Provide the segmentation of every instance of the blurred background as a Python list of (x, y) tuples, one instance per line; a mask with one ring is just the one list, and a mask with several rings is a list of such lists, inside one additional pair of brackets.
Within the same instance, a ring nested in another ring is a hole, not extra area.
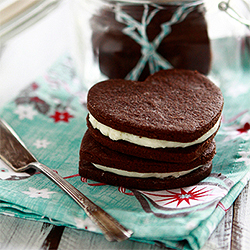
[[(0, 0), (0, 40), (1, 44), (0, 53), (0, 106), (15, 96), (20, 90), (33, 81), (47, 69), (61, 55), (68, 52), (71, 53), (72, 47), (76, 46), (74, 41), (75, 37), (75, 21), (74, 10), (72, 7), (72, 2), (82, 0), (42, 0), (38, 1), (32, 0)], [(240, 13), (242, 17), (246, 17), (250, 20), (249, 0), (236, 0), (226, 1), (223, 3), (229, 3), (235, 12), (230, 9), (219, 10), (218, 6), (221, 0), (206, 0), (207, 12), (207, 16), (209, 23), (208, 30), (210, 38), (216, 42), (211, 42), (217, 51), (223, 52), (223, 58), (218, 52), (214, 57), (223, 62), (232, 60), (233, 68), (241, 67), (242, 56), (244, 53), (244, 60), (249, 62), (249, 53), (250, 49), (249, 40), (249, 29), (244, 25), (234, 19), (234, 17), (240, 18), (235, 14)], [(230, 41), (229, 50), (224, 41), (217, 43), (218, 39), (222, 39), (226, 37), (233, 37), (232, 41)], [(228, 58), (224, 58), (224, 54), (229, 54)], [(243, 53), (242, 49), (249, 51)], [(229, 73), (225, 73), (225, 78)], [(222, 4), (222, 8), (226, 6)], [(224, 74), (226, 69), (223, 69)]]
[[(0, 8), (1, 36), (0, 40), (1, 44), (0, 57), (0, 106), (13, 97), (28, 84), (35, 80), (38, 76), (43, 74), (46, 69), (52, 65), (59, 56), (69, 50), (71, 36), (70, 34), (72, 25), (70, 11), (70, 1), (66, 0), (59, 0), (55, 1), (51, 0), (38, 1), (30, 0), (0, 0)], [(13, 20), (20, 15), (20, 19), (18, 18), (12, 24), (11, 20), (4, 31), (4, 22), (8, 19), (3, 20), (3, 12), (6, 11), (7, 6), (13, 7), (13, 10), (9, 9), (8, 12), (14, 14), (9, 18)]]

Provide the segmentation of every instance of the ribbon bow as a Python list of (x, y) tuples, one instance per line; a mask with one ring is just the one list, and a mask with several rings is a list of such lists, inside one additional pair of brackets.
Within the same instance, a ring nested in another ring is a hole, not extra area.
[(150, 5), (154, 7), (153, 11), (149, 12), (149, 4), (148, 4), (144, 4), (144, 9), (142, 17), (140, 23), (125, 12), (121, 10), (121, 4), (117, 5), (115, 9), (115, 16), (117, 21), (126, 25), (122, 32), (130, 37), (135, 41), (141, 46), (141, 57), (136, 65), (127, 75), (124, 79), (131, 80), (138, 80), (147, 62), (149, 65), (150, 75), (162, 69), (168, 69), (173, 67), (166, 59), (157, 52), (158, 47), (164, 38), (171, 33), (171, 25), (175, 24), (184, 20), (189, 13), (193, 10), (198, 3), (181, 4), (173, 14), (170, 20), (166, 22), (161, 24), (161, 32), (157, 35), (153, 41), (149, 41), (148, 39), (146, 30), (148, 25), (157, 12), (165, 8), (155, 4), (150, 4)]

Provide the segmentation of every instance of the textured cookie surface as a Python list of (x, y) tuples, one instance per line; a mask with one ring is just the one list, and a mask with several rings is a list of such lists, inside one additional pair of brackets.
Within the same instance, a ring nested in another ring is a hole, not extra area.
[(223, 104), (223, 98), (220, 89), (212, 83), (209, 79), (195, 71), (175, 69), (160, 71), (149, 77), (143, 82), (128, 81), (122, 80), (109, 80), (98, 83), (91, 88), (88, 94), (88, 108), (91, 114), (101, 123), (114, 129), (136, 135), (152, 138), (171, 141), (186, 142), (194, 141), (212, 128), (216, 123), (221, 115)]

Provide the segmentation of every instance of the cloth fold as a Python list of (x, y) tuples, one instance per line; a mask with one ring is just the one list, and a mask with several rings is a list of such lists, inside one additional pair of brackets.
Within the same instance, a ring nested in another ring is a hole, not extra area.
[[(11, 101), (2, 107), (0, 111), (1, 118), (8, 122), (39, 161), (54, 170), (98, 205), (117, 219), (120, 223), (134, 231), (132, 239), (142, 242), (151, 243), (160, 242), (169, 247), (180, 249), (198, 249), (202, 247), (232, 204), (249, 180), (250, 156), (250, 101), (248, 97), (250, 93), (249, 74), (245, 72), (240, 81), (221, 86), (225, 101), (222, 124), (216, 137), (217, 153), (213, 160), (213, 169), (211, 175), (201, 182), (194, 186), (170, 190), (154, 191), (129, 190), (122, 187), (109, 186), (104, 183), (98, 183), (79, 176), (78, 171), (79, 152), (81, 140), (87, 128), (86, 121), (87, 110), (86, 105), (87, 88), (79, 80), (72, 60), (69, 55), (63, 55), (55, 64), (50, 67), (45, 75), (39, 77), (22, 91)], [(50, 223), (100, 233), (99, 229), (94, 225), (78, 205), (52, 182), (42, 174), (16, 173), (9, 168), (2, 162), (0, 162), (0, 214)], [(233, 89), (243, 87), (245, 91), (234, 93)]]

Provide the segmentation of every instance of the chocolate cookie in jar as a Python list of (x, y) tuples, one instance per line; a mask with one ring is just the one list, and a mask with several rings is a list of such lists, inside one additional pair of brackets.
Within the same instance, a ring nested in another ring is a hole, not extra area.
[(90, 86), (100, 80), (119, 78), (143, 81), (149, 75), (162, 69), (177, 68), (196, 70), (204, 74), (209, 74), (211, 58), (210, 45), (205, 17), (205, 10), (203, 1), (170, 1), (166, 0), (150, 1), (139, 0), (135, 1), (95, 0), (77, 0), (75, 4), (76, 34), (76, 44), (74, 47), (74, 54), (79, 74), (86, 85)]

